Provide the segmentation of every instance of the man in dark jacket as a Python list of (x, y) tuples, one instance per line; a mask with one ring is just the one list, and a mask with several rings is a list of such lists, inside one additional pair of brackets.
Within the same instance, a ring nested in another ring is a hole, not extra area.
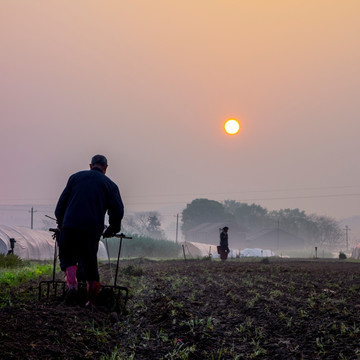
[(230, 251), (229, 247), (228, 246), (228, 230), (229, 228), (225, 226), (222, 230), (220, 234), (220, 256), (221, 260), (225, 261), (227, 258)]
[[(88, 305), (93, 304), (101, 286), (99, 276), (97, 261), (97, 253), (101, 236), (110, 237), (120, 231), (121, 223), (124, 213), (124, 208), (120, 193), (117, 185), (105, 175), (108, 166), (106, 157), (102, 155), (96, 155), (91, 159), (90, 170), (79, 171), (71, 176), (57, 203), (55, 214), (60, 231), (59, 244), (59, 251), (60, 267), (65, 273), (66, 282), (69, 293), (77, 291), (77, 271), (81, 269), (81, 278), (87, 281), (87, 289)], [(106, 212), (108, 212), (109, 220), (109, 226), (104, 232), (104, 221)]]

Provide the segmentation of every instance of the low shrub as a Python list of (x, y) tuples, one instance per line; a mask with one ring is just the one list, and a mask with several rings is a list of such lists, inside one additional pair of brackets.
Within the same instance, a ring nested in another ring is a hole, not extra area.
[(10, 254), (6, 255), (4, 254), (0, 254), (0, 268), (14, 268), (26, 266), (23, 260), (21, 258), (14, 254)]
[[(181, 249), (180, 245), (168, 240), (161, 240), (135, 235), (131, 235), (133, 239), (123, 239), (122, 243), (121, 256), (122, 258), (127, 257), (135, 257), (158, 258), (174, 258), (178, 257)], [(108, 239), (102, 240), (106, 247), (106, 242), (107, 244), (110, 258), (117, 258), (118, 254), (120, 240), (117, 238), (110, 238)]]
[(341, 260), (346, 259), (347, 259), (347, 257), (345, 253), (341, 252), (339, 254), (339, 259), (343, 259)]
[(125, 274), (133, 276), (142, 276), (144, 273), (143, 269), (141, 267), (137, 267), (132, 265), (130, 265), (126, 267), (121, 271)]

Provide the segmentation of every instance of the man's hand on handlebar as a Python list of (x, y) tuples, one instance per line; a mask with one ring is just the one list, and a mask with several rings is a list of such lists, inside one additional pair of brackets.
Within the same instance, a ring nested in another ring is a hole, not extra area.
[(109, 238), (114, 236), (115, 234), (115, 233), (110, 226), (106, 228), (102, 235), (104, 239), (105, 238)]

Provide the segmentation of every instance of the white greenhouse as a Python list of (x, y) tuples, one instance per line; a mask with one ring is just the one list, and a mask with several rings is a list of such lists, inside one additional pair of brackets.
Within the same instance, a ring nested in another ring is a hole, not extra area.
[[(15, 239), (13, 252), (22, 259), (33, 260), (50, 260), (54, 258), (54, 251), (55, 241), (52, 237), (53, 232), (41, 230), (35, 230), (24, 227), (0, 225), (0, 253), (7, 254), (11, 248), (11, 239)], [(107, 253), (104, 244), (100, 241), (99, 246), (98, 258), (102, 260), (107, 259)]]

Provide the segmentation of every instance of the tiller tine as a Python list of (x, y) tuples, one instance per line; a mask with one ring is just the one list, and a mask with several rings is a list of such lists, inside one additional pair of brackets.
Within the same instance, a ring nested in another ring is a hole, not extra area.
[(114, 300), (117, 305), (118, 308), (124, 310), (126, 306), (126, 304), (128, 300), (128, 295), (129, 291), (127, 287), (117, 285), (117, 280), (119, 267), (120, 253), (121, 255), (122, 240), (125, 239), (132, 239), (132, 237), (125, 236), (123, 233), (122, 233), (114, 235), (114, 236), (120, 239), (118, 254), (117, 261), (116, 271), (115, 272), (114, 285), (102, 285), (102, 289), (103, 288), (105, 292), (109, 291), (113, 293), (114, 297)]
[[(52, 238), (55, 240), (54, 253), (53, 267), (52, 280), (44, 281), (39, 282), (39, 291), (38, 295), (40, 300), (42, 296), (46, 296), (47, 300), (50, 298), (50, 294), (52, 291), (54, 299), (58, 296), (65, 296), (66, 285), (65, 281), (55, 280), (56, 267), (58, 239), (59, 235), (59, 229), (50, 228), (49, 231), (53, 232)], [(58, 293), (61, 292), (61, 295)]]
[(65, 297), (66, 288), (66, 284), (65, 281), (52, 280), (48, 281), (41, 281), (39, 284), (39, 301), (45, 295), (48, 301), (50, 299), (50, 295), (52, 292), (52, 297), (54, 298), (61, 297)]

